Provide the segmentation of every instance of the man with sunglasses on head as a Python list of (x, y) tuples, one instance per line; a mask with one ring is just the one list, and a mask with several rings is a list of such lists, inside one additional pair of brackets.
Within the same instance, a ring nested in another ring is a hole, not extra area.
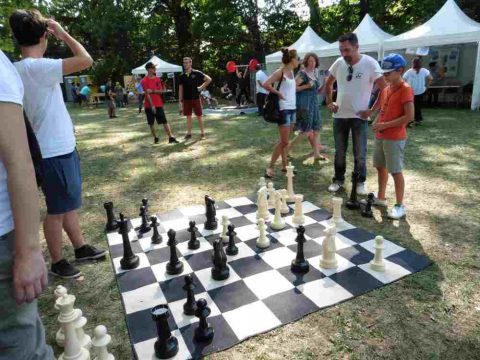
[[(357, 35), (353, 33), (347, 33), (339, 38), (339, 48), (341, 55), (328, 70), (330, 74), (326, 81), (326, 103), (328, 108), (334, 115), (335, 163), (334, 161), (335, 175), (332, 182), (328, 188), (329, 192), (336, 192), (344, 186), (346, 167), (346, 152), (348, 145), (349, 134), (352, 133), (352, 137), (354, 161), (354, 172), (359, 174), (357, 189), (358, 195), (366, 195), (367, 191), (365, 186), (368, 118), (367, 113), (370, 97), (374, 83), (381, 91), (386, 85), (380, 73), (381, 69), (377, 61), (368, 55), (360, 54)], [(335, 103), (332, 99), (333, 85), (337, 81), (337, 98)]]

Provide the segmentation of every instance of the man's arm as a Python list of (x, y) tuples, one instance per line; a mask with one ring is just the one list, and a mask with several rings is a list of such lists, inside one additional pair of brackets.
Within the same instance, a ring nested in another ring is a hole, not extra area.
[(51, 19), (47, 21), (47, 31), (53, 35), (58, 39), (62, 41), (69, 47), (72, 52), (74, 56), (69, 58), (63, 59), (63, 74), (67, 75), (84, 70), (92, 66), (93, 60), (89, 54), (83, 46), (69, 34), (65, 31), (59, 23)]
[(210, 83), (212, 82), (212, 78), (209, 76), (205, 74), (204, 73), (203, 83), (200, 87), (200, 91), (207, 88)]
[(181, 116), (183, 112), (183, 84), (179, 84), (178, 90), (179, 96), (179, 112)]
[(7, 103), (0, 103), (0, 153), (0, 157), (6, 169), (8, 176), (8, 186), (15, 227), (15, 253), (13, 275), (15, 298), (18, 304), (31, 301), (38, 297), (47, 284), (47, 277), (45, 264), (39, 242), (39, 225), (40, 221), (39, 210), (39, 199), (35, 179), (35, 175), (27, 140), (25, 125), (21, 107), (15, 104)]
[(336, 79), (331, 73), (327, 78), (325, 83), (326, 99), (326, 104), (328, 109), (332, 112), (336, 113), (338, 110), (338, 105), (334, 102), (333, 101), (333, 85), (336, 80)]

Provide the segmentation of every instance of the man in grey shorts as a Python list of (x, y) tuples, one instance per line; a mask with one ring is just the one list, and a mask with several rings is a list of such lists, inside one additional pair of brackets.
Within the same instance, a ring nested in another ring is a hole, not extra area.
[(0, 50), (0, 126), (2, 130), (0, 134), (0, 360), (24, 359), (35, 360), (49, 360), (54, 358), (52, 350), (45, 342), (45, 332), (38, 314), (36, 299), (47, 286), (46, 268), (39, 242), (39, 227), (40, 221), (39, 200), (34, 171), (27, 141), (25, 124), (22, 113), (23, 85), (18, 73), (4, 54)]

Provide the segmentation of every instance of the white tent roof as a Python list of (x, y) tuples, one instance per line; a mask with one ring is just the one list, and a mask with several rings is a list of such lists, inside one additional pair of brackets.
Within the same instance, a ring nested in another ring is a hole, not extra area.
[[(386, 40), (394, 36), (383, 31), (367, 13), (364, 18), (353, 32), (357, 35), (359, 42), (361, 52), (379, 52), (381, 44)], [(340, 56), (338, 41), (320, 49), (319, 55), (321, 57)]]
[(469, 18), (458, 6), (454, 0), (448, 0), (441, 9), (429, 20), (425, 23), (409, 31), (394, 37), (388, 40), (384, 43), (385, 50), (401, 49), (402, 48), (440, 45), (455, 44), (480, 41), (480, 24)]
[[(299, 56), (303, 57), (306, 53), (311, 52), (319, 53), (319, 49), (329, 44), (319, 36), (316, 33), (309, 25), (300, 37), (295, 43), (290, 46), (295, 49), (296, 49)], [(276, 63), (281, 62), (282, 54), (280, 50), (276, 52), (266, 56), (266, 63)]]
[(143, 74), (147, 74), (147, 70), (145, 69), (145, 65), (149, 62), (151, 62), (155, 64), (157, 72), (160, 73), (164, 73), (181, 72), (183, 71), (182, 67), (177, 65), (171, 64), (165, 61), (154, 55), (152, 58), (145, 63), (138, 67), (132, 70), (132, 74), (137, 75)]

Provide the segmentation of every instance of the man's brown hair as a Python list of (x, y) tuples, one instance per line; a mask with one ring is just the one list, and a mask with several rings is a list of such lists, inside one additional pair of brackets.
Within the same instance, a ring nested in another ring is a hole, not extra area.
[(36, 9), (29, 10), (17, 9), (11, 15), (9, 19), (10, 26), (17, 43), (21, 46), (33, 46), (39, 44), (41, 38), (47, 30), (47, 19)]

